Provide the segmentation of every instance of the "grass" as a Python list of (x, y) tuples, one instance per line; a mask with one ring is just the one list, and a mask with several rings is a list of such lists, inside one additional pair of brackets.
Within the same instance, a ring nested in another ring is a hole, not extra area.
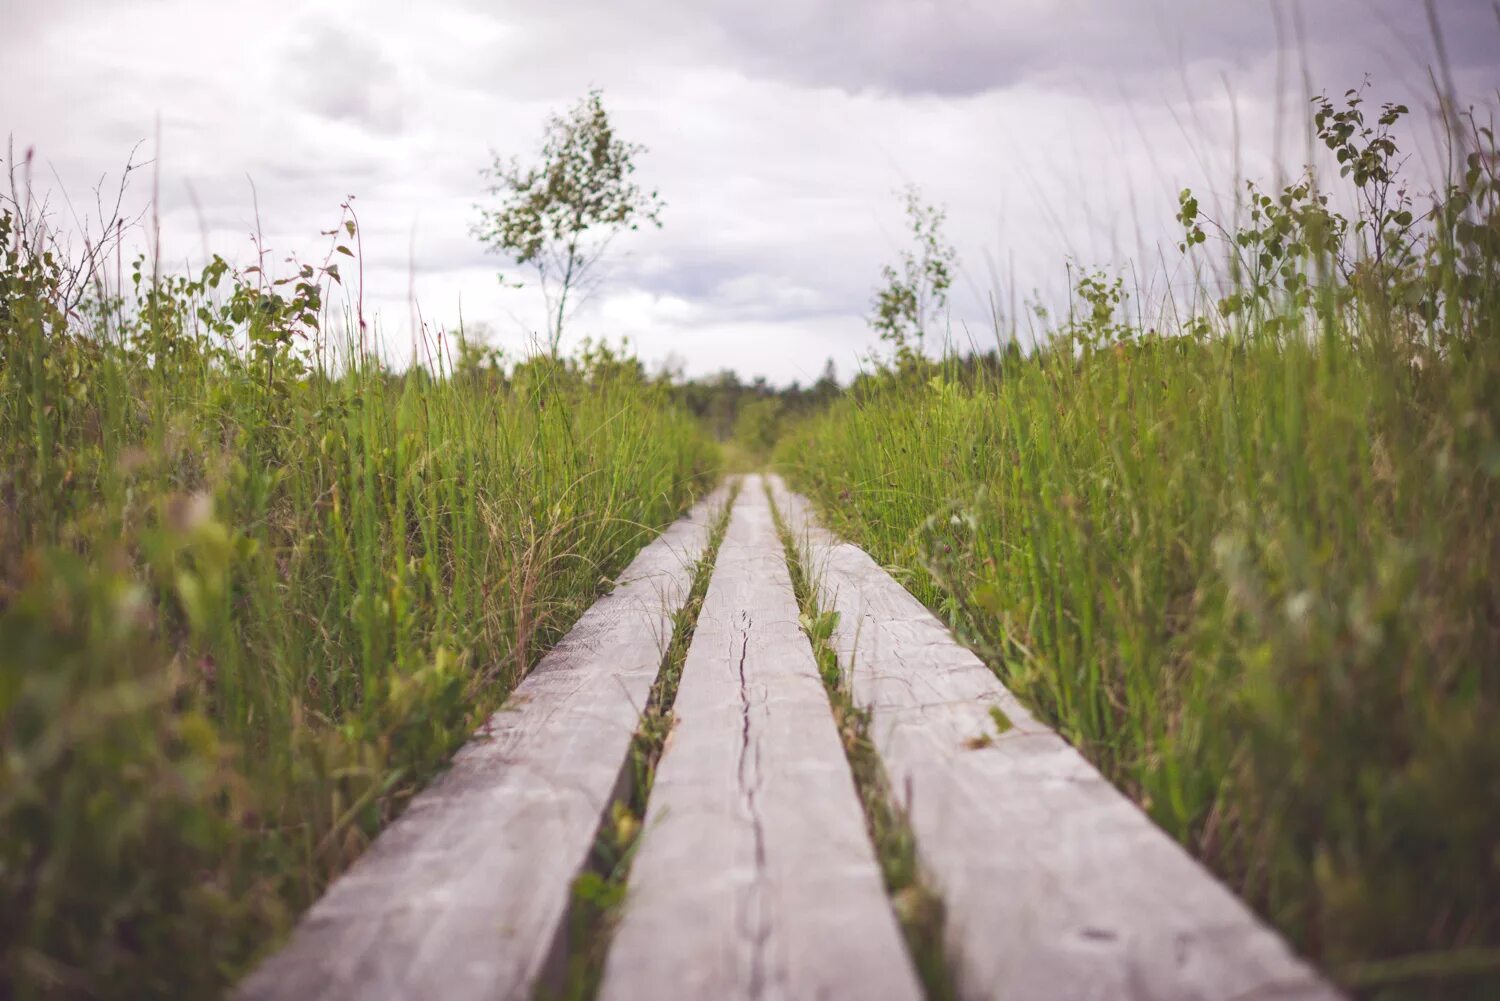
[[(875, 377), (782, 439), (777, 454), (785, 474), (817, 501), (829, 523), (890, 567), (989, 661), (1005, 683), (1306, 952), (1365, 997), (1492, 997), (1500, 987), (1500, 362), (1500, 216), (1492, 142), (1426, 215), (1400, 218), (1400, 208), (1339, 239), (1314, 185), (1259, 202), (1240, 228), (1223, 227), (1235, 293), (1156, 327), (1120, 318), (1127, 304), (1121, 285), (1095, 275), (1080, 283), (1078, 309), (1032, 354), (1009, 349), (981, 361), (908, 364)], [(1184, 192), (1186, 244), (1205, 228)]]
[(840, 667), (832, 640), (838, 613), (819, 607), (817, 583), (810, 578), (791, 532), (778, 511), (768, 483), (765, 487), (797, 599), (801, 625), (811, 644), (851, 772), (884, 883), (927, 1001), (950, 1001), (958, 996), (944, 941), (945, 913), (942, 900), (917, 861), (915, 839), (903, 807), (895, 796), (869, 732), (870, 713), (854, 704), (847, 674)]
[[(1316, 110), (1318, 135), (1349, 171), (1358, 218), (1339, 218), (1311, 176), (1269, 196), (1250, 185), (1239, 221), (1220, 225), (1183, 192), (1184, 252), (1219, 236), (1228, 295), (1169, 306), (1149, 325), (1116, 279), (1084, 273), (1066, 321), (1040, 319), (1046, 347), (936, 364), (913, 352), (784, 434), (794, 415), (754, 390), (729, 459), (754, 465), (776, 437), (779, 464), (836, 528), (894, 568), (1024, 698), (1168, 830), (1344, 984), (1367, 998), (1491, 997), (1500, 985), (1500, 345), (1500, 197), (1493, 135), (1476, 128), (1453, 182), (1417, 213), (1399, 180), (1389, 107), (1368, 125), (1356, 103)], [(274, 275), (213, 260), (197, 276), (164, 275), (142, 260), (130, 274), (93, 246), (77, 266), (15, 191), (0, 212), (0, 997), (212, 997), (234, 981), (351, 862), (649, 537), (713, 482), (725, 458), (661, 383), (605, 349), (502, 367), (487, 352), (424, 339), (424, 364), (393, 373), (373, 354), (358, 291), (341, 312), (325, 303), (358, 264), (358, 224), (346, 207), (323, 262)], [(946, 997), (941, 903), (924, 887), (907, 828), (827, 645), (831, 623), (793, 559), (796, 586), (892, 900), (931, 997)], [(596, 985), (707, 575), (701, 566), (633, 748), (631, 794), (602, 819), (594, 863), (576, 886), (566, 996), (589, 997)]]
[(718, 451), (660, 387), (605, 351), (575, 361), (539, 359), (506, 371), (462, 354), (459, 361), (393, 373), (369, 352), (357, 298), (343, 313), (344, 338), (323, 332), (341, 319), (323, 300), (344, 281), (337, 269), (358, 229), (346, 216), (322, 267), (294, 266), (283, 279), (213, 261), (199, 276), (170, 277), (138, 262), (134, 276), (70, 269), (22, 198), (0, 213), (0, 956), (0, 997), (215, 996), (287, 931), (296, 914), (339, 874), (654, 532), (675, 517), (717, 477)]

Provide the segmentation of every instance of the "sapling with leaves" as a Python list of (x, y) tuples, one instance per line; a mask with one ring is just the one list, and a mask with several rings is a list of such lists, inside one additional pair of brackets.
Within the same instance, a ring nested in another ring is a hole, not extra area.
[(497, 156), (483, 174), (491, 180), (490, 193), (501, 199), (498, 208), (482, 208), (474, 233), (487, 248), (535, 271), (546, 301), (549, 351), (556, 356), (567, 316), (597, 284), (597, 265), (616, 236), (646, 224), (659, 227), (663, 203), (656, 191), (642, 189), (633, 179), (637, 158), (647, 147), (620, 139), (604, 107), (601, 90), (594, 89), (572, 107), (565, 116), (554, 114), (546, 122), (542, 147), (534, 164), (524, 165), (517, 159)]
[(875, 293), (868, 323), (881, 339), (893, 346), (897, 367), (906, 367), (920, 357), (925, 333), (946, 308), (956, 262), (956, 252), (941, 231), (947, 215), (943, 210), (924, 201), (920, 191), (913, 185), (908, 185), (902, 193), (913, 246), (903, 251), (897, 266), (887, 265), (882, 269), (882, 284)]
[[(1388, 300), (1387, 305), (1431, 311), (1446, 293), (1431, 288), (1434, 276), (1446, 276), (1446, 269), (1420, 266), (1437, 248), (1431, 241), (1446, 230), (1422, 225), (1464, 215), (1476, 186), (1473, 181), (1435, 194), (1431, 211), (1418, 213), (1401, 174), (1405, 160), (1395, 140), (1396, 125), (1410, 111), (1405, 104), (1385, 103), (1372, 124), (1363, 112), (1364, 88), (1347, 90), (1341, 107), (1324, 95), (1314, 99), (1313, 125), (1317, 139), (1335, 156), (1341, 180), (1349, 184), (1355, 210), (1352, 220), (1330, 207), (1330, 195), (1311, 166), (1277, 194), (1266, 193), (1254, 181), (1245, 181), (1247, 218), (1232, 228), (1203, 214), (1191, 190), (1181, 191), (1177, 219), (1184, 226), (1183, 253), (1204, 242), (1209, 229), (1217, 233), (1226, 248), (1231, 290), (1217, 303), (1221, 316), (1241, 322), (1246, 330), (1285, 334), (1299, 330), (1309, 310), (1325, 328), (1354, 303), (1356, 291)], [(1462, 204), (1459, 213), (1447, 213), (1445, 205)]]
[(1385, 103), (1374, 125), (1367, 124), (1362, 106), (1364, 88), (1347, 90), (1343, 109), (1324, 96), (1317, 97), (1314, 122), (1318, 137), (1340, 163), (1340, 176), (1351, 179), (1359, 194), (1360, 212), (1355, 224), (1355, 233), (1366, 238), (1367, 261), (1379, 272), (1401, 269), (1415, 251), (1410, 238), (1417, 221), (1411, 209), (1411, 199), (1398, 177), (1406, 158), (1400, 155), (1394, 136), (1394, 127), (1409, 110), (1405, 104)]

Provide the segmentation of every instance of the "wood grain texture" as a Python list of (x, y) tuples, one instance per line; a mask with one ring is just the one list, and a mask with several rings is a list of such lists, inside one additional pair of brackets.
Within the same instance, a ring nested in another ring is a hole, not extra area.
[(657, 1001), (661, 999), (836, 999), (915, 1001), (921, 994), (881, 881), (857, 796), (808, 641), (800, 629), (797, 604), (761, 480), (750, 476), (737, 500), (689, 650), (674, 707), (675, 725), (656, 773), (622, 918), (610, 951), (600, 995), (602, 1001)]
[(454, 1001), (528, 998), (544, 968), (558, 961), (571, 882), (584, 864), (603, 813), (622, 780), (629, 745), (672, 634), (675, 616), (690, 592), (694, 565), (706, 548), (712, 522), (728, 495), (722, 487), (640, 552), (609, 594), (599, 599), (520, 684), (506, 704), (456, 756), (450, 768), (430, 786), (303, 918), (288, 945), (254, 972), (236, 993), (243, 1000), (436, 998)]
[[(964, 999), (1151, 999), (1155, 1001), (1282, 999), (1332, 1001), (1340, 995), (1063, 739), (1033, 718), (977, 657), (956, 642), (936, 618), (861, 550), (820, 529), (807, 503), (773, 479), (776, 504), (797, 539), (823, 607), (839, 611), (834, 641), (857, 704), (871, 709), (871, 738), (909, 815), (920, 859), (946, 903), (948, 947)], [(1014, 727), (1001, 735), (990, 711), (1002, 711)]]

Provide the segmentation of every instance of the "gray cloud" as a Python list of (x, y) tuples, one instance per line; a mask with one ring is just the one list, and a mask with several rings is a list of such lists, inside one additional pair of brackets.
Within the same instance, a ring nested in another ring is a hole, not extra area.
[(287, 51), (283, 81), (284, 93), (288, 103), (298, 104), (325, 118), (350, 121), (374, 132), (400, 132), (403, 124), (401, 68), (385, 54), (377, 40), (363, 36), (345, 24), (315, 23)]
[[(1250, 67), (1287, 48), (1292, 63), (1305, 61), (1317, 87), (1338, 87), (1369, 72), (1388, 72), (1394, 64), (1417, 72), (1436, 52), (1422, 0), (1256, 0), (1240, 3), (1193, 0), (767, 0), (751, 5), (731, 0), (589, 0), (569, 5), (570, 17), (557, 17), (551, 4), (521, 0), (500, 7), (476, 4), (496, 21), (518, 24), (538, 45), (518, 52), (521, 85), (529, 92), (544, 93), (560, 68), (545, 54), (564, 47), (611, 78), (648, 74), (660, 65), (728, 58), (749, 75), (806, 85), (907, 95), (965, 96), (1036, 80), (1078, 85), (1080, 78), (1117, 87), (1150, 82), (1202, 63), (1219, 70)], [(1500, 29), (1493, 0), (1435, 0), (1449, 59), (1457, 67), (1495, 68)]]
[[(907, 94), (968, 95), (1035, 79), (1070, 80), (1080, 74), (1114, 83), (1136, 81), (1200, 63), (1246, 68), (1284, 45), (1304, 52), (1313, 73), (1345, 79), (1388, 67), (1397, 55), (1412, 63), (1430, 60), (1434, 44), (1422, 4), (1414, 0), (1318, 0), (1312, 3), (1205, 3), (1200, 0), (1002, 0), (768, 0), (750, 7), (735, 2), (711, 5), (724, 36), (757, 72), (806, 83)], [(1500, 39), (1494, 6), (1487, 0), (1447, 0), (1437, 6), (1450, 57), (1457, 66), (1494, 66)]]
[[(696, 372), (732, 365), (779, 379), (813, 378), (831, 353), (847, 373), (871, 340), (862, 318), (880, 268), (902, 245), (902, 218), (892, 190), (911, 180), (949, 208), (949, 231), (967, 266), (954, 300), (955, 325), (980, 325), (991, 289), (986, 257), (1017, 294), (1057, 292), (1067, 253), (1087, 267), (1141, 257), (1168, 278), (1180, 267), (1171, 248), (1175, 191), (1190, 185), (1227, 204), (1235, 172), (1269, 178), (1302, 158), (1300, 63), (1313, 67), (1312, 87), (1339, 91), (1374, 71), (1379, 94), (1422, 104), (1432, 43), (1419, 0), (1302, 0), (1300, 50), (1281, 43), (1293, 34), (1293, 4), (1126, 0), (768, 0), (756, 5), (680, 0), (452, 0), (415, 6), (394, 0), (336, 0), (323, 4), (141, 0), (112, 2), (0, 0), (0, 59), (25, 86), (0, 91), (0, 130), (41, 150), (40, 181), (83, 193), (161, 123), (161, 216), (169, 253), (221, 252), (247, 263), (256, 226), (277, 254), (316, 258), (346, 196), (354, 193), (363, 228), (367, 309), (378, 310), (394, 355), (411, 351), (409, 290), (431, 322), (488, 321), (514, 350), (542, 323), (535, 289), (502, 290), (494, 272), (513, 271), (468, 236), (490, 149), (527, 154), (545, 115), (599, 85), (622, 133), (651, 147), (639, 176), (667, 197), (666, 228), (622, 238), (601, 291), (574, 323), (577, 335), (629, 336), (649, 359), (675, 352)], [(1489, 0), (1436, 0), (1459, 89), (1479, 100), (1494, 96), (1500, 35)], [(138, 205), (151, 188), (137, 177)]]

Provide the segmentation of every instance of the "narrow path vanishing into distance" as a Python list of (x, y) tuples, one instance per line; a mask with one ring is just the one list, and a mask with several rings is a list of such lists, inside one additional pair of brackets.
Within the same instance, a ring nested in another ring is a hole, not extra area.
[[(775, 477), (748, 476), (718, 489), (646, 547), (436, 779), (307, 913), (288, 942), (238, 987), (240, 1001), (308, 999), (544, 999), (561, 995), (583, 942), (572, 914), (574, 881), (590, 866), (596, 840), (634, 781), (633, 747), (677, 628), (693, 630), (669, 712), (672, 727), (647, 788), (644, 819), (629, 856), (623, 905), (592, 934), (611, 936), (590, 989), (603, 1001), (698, 999), (912, 1001), (949, 992), (966, 1001), (1338, 999), (1341, 995), (1057, 734), (1031, 716), (974, 654), (864, 552), (820, 527), (809, 504)], [(869, 803), (878, 795), (907, 832), (923, 882), (938, 903), (940, 985), (924, 976), (903, 893), (888, 893)], [(877, 790), (846, 755), (849, 714), (838, 711), (833, 690), (852, 705), (885, 778)], [(837, 670), (821, 669), (808, 625), (822, 620)], [(700, 609), (689, 600), (698, 574), (709, 574)], [(801, 607), (793, 576), (811, 585)]]

